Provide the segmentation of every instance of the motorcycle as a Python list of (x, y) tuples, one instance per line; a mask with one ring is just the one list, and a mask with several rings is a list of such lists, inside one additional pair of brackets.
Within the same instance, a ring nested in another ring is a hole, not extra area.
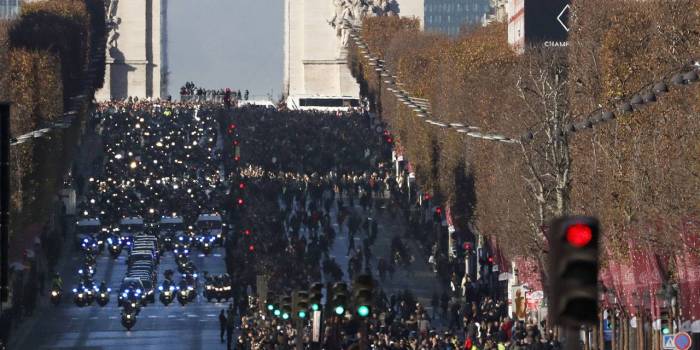
[(102, 290), (98, 291), (97, 298), (97, 303), (102, 307), (103, 307), (109, 303), (111, 290), (112, 289), (108, 288), (106, 290)]
[(207, 302), (211, 302), (216, 296), (215, 290), (214, 283), (213, 279), (209, 276), (206, 276), (205, 279), (203, 295), (207, 300)]
[(96, 264), (96, 258), (94, 254), (92, 253), (86, 253), (85, 256), (85, 263), (86, 267), (91, 267), (93, 270), (94, 272), (94, 267)]
[(203, 234), (198, 237), (199, 246), (201, 250), (205, 255), (209, 255), (211, 252), (214, 244), (216, 240), (216, 236), (212, 236), (207, 234)]
[(110, 255), (115, 259), (121, 254), (123, 248), (122, 247), (121, 237), (114, 235), (110, 235), (106, 240), (108, 247)]
[(74, 297), (74, 302), (77, 306), (81, 307), (92, 304), (94, 300), (94, 293), (97, 288), (92, 288), (88, 286), (83, 285), (73, 289)]
[(94, 264), (87, 264), (87, 262), (84, 267), (78, 270), (78, 274), (79, 278), (84, 279), (89, 279), (93, 277), (95, 273), (95, 271)]
[(184, 306), (192, 299), (190, 296), (194, 290), (192, 286), (187, 286), (185, 287), (178, 287), (177, 290), (178, 291), (177, 295), (177, 299), (179, 303), (183, 306)]
[(133, 328), (136, 323), (136, 313), (123, 310), (121, 314), (121, 322), (122, 326), (126, 328), (128, 332), (129, 331)]
[(159, 286), (159, 289), (160, 293), (159, 298), (162, 304), (166, 306), (168, 306), (173, 301), (174, 293), (176, 289), (172, 284), (167, 284), (166, 286), (165, 282), (163, 285)]
[(85, 252), (89, 254), (94, 254), (99, 253), (99, 247), (97, 241), (91, 236), (85, 236), (82, 241), (81, 244), (81, 249)]
[(56, 306), (60, 303), (62, 296), (62, 292), (60, 289), (53, 287), (50, 293), (50, 302)]

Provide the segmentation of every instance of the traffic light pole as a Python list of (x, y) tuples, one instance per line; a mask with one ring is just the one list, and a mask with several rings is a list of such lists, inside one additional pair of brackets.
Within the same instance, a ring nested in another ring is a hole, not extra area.
[(572, 327), (566, 327), (562, 330), (564, 331), (565, 341), (564, 346), (564, 350), (581, 350), (579, 338), (579, 334), (577, 329)]
[(0, 104), (0, 261), (0, 315), (2, 312), (2, 303), (8, 301), (9, 293), (9, 278), (8, 274), (9, 270), (8, 261), (9, 229), (10, 177), (9, 165), (10, 151), (10, 106), (7, 102)]
[(302, 339), (303, 333), (303, 324), (304, 320), (302, 319), (296, 319), (297, 330), (296, 345), (296, 350), (303, 350), (303, 343)]
[(362, 318), (360, 328), (359, 350), (367, 350), (368, 348), (368, 327), (366, 318)]

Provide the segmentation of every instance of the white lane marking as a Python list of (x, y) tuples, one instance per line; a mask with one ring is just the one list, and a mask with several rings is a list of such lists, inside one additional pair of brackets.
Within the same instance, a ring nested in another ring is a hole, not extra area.
[(159, 316), (155, 315), (149, 315), (148, 318), (152, 319), (159, 318)]
[(208, 314), (205, 316), (210, 317), (216, 317), (216, 315), (214, 314)]
[(200, 316), (192, 314), (190, 314), (185, 315), (189, 318), (197, 318)]
[(110, 317), (108, 318), (113, 320), (118, 318), (115, 316), (108, 316)]

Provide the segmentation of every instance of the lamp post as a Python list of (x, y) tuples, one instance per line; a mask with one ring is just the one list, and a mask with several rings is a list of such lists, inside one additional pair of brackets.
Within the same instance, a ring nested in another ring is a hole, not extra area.
[(9, 295), (9, 278), (8, 257), (9, 229), (10, 179), (9, 175), (10, 141), (10, 103), (0, 103), (0, 260), (0, 315), (2, 312), (2, 303), (7, 302)]

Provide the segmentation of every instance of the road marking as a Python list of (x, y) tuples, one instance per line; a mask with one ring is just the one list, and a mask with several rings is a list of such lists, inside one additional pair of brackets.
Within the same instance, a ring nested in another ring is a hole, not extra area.
[(149, 315), (148, 318), (152, 319), (159, 318), (159, 316), (153, 315)]
[(113, 320), (118, 318), (115, 316), (108, 316), (110, 317), (108, 318)]
[(192, 314), (187, 314), (187, 317), (190, 318), (197, 318), (200, 316)]
[(208, 314), (205, 316), (210, 317), (216, 317), (216, 315), (214, 314)]
[(174, 318), (177, 316), (173, 315), (169, 315), (166, 317), (170, 318)]

